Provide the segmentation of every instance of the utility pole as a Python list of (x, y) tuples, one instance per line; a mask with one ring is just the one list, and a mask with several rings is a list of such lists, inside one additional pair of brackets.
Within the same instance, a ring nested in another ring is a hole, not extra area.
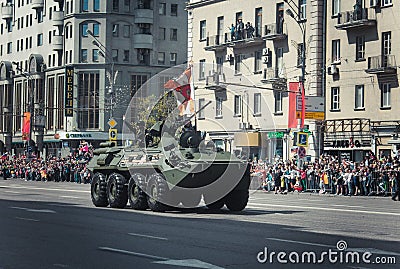
[[(292, 0), (284, 0), (284, 2), (288, 4), (290, 8), (286, 10), (286, 14), (293, 18), (299, 27), (301, 31), (302, 35), (302, 43), (303, 41), (301, 56), (301, 75), (299, 83), (300, 85), (299, 89), (299, 93), (301, 96), (302, 111), (301, 115), (301, 119), (299, 124), (299, 128), (300, 132), (304, 127), (305, 111), (305, 86), (304, 88), (305, 77), (306, 52), (306, 24), (305, 20), (300, 20), (300, 15), (298, 11), (299, 9), (298, 5)], [(299, 153), (297, 155), (297, 168), (301, 168)]]
[(108, 91), (110, 95), (110, 112), (109, 110), (111, 120), (113, 117), (113, 112), (115, 103), (114, 96), (115, 92), (114, 91), (114, 81), (116, 78), (117, 74), (114, 73), (114, 65), (115, 65), (112, 53), (108, 50), (106, 46), (94, 35), (92, 31), (88, 29), (87, 34), (91, 36), (94, 40), (93, 39), (92, 44), (96, 46), (100, 51), (99, 50), (99, 55), (103, 57), (106, 61), (110, 63), (111, 67), (111, 72), (109, 80), (109, 87), (110, 87)]
[(18, 70), (21, 74), (23, 76), (28, 80), (29, 96), (28, 108), (29, 112), (29, 130), (27, 148), (26, 147), (27, 153), (27, 158), (29, 162), (32, 160), (33, 142), (32, 140), (33, 122), (35, 118), (34, 113), (34, 104), (35, 88), (35, 84), (36, 84), (35, 80), (31, 74), (25, 70), (22, 70), (17, 62), (13, 62), (14, 65), (16, 65), (16, 70)]

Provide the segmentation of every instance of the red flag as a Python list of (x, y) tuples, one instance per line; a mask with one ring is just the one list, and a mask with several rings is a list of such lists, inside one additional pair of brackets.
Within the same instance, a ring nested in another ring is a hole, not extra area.
[(193, 115), (195, 110), (194, 105), (194, 90), (192, 78), (192, 71), (190, 66), (176, 79), (172, 79), (168, 81), (164, 84), (164, 88), (171, 89), (175, 90), (174, 93), (178, 103), (178, 107), (181, 116), (186, 115)]
[(22, 133), (22, 140), (26, 140), (24, 141), (30, 140), (29, 134), (30, 132), (30, 127), (31, 113), (29, 112), (24, 112), (23, 120)]
[(288, 122), (288, 128), (295, 128), (297, 127), (296, 108), (296, 102), (297, 96), (299, 89), (299, 84), (301, 83), (295, 82), (289, 82), (289, 103)]

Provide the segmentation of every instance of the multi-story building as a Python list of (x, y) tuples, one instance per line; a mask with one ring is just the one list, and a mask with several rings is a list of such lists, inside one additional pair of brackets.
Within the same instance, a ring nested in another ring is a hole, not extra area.
[(79, 144), (79, 140), (84, 139), (96, 144), (109, 138), (108, 124), (110, 117), (114, 118), (117, 124), (116, 128), (122, 128), (122, 117), (131, 97), (151, 76), (169, 67), (186, 62), (187, 56), (187, 39), (185, 2), (177, 0), (112, 0), (108, 1), (92, 0), (56, 0), (52, 1), (36, 0), (2, 0), (1, 7), (0, 40), (0, 143), (3, 149), (17, 153), (25, 150), (21, 132), (25, 112), (30, 111), (29, 104), (34, 97), (34, 128), (32, 138), (40, 150), (57, 153), (63, 148), (74, 148)]
[(396, 148), (393, 144), (399, 144), (396, 140), (400, 127), (399, 119), (400, 107), (398, 73), (398, 66), (396, 62), (400, 57), (400, 48), (397, 41), (400, 41), (400, 29), (396, 23), (400, 8), (393, 0), (352, 1), (334, 0), (328, 1), (327, 12), (327, 58), (326, 103), (325, 150), (343, 157), (360, 160), (370, 151), (377, 155), (391, 155)]
[[(206, 130), (219, 147), (233, 151), (249, 147), (250, 155), (271, 160), (277, 156), (288, 159), (291, 153), (295, 128), (288, 128), (289, 119), (295, 118), (296, 95), (302, 75), (302, 66), (305, 65), (305, 89), (306, 95), (322, 96), (323, 92), (324, 70), (323, 22), (325, 6), (323, 1), (313, 0), (302, 0), (298, 1), (288, 0), (261, 1), (251, 0), (246, 1), (234, 0), (227, 1), (219, 0), (192, 0), (187, 4), (188, 16), (188, 60), (198, 64), (199, 68), (195, 74), (196, 101), (199, 107), (211, 101), (210, 105), (198, 115), (198, 125), (200, 130)], [(321, 139), (316, 130), (317, 125), (314, 120), (306, 121), (312, 134), (309, 138), (308, 154), (315, 158), (320, 153)], [(303, 49), (306, 53), (305, 62), (301, 61)]]

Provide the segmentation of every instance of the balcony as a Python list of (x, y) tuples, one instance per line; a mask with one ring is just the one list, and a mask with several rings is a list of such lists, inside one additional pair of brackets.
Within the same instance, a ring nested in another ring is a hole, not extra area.
[(133, 43), (133, 47), (136, 49), (152, 49), (153, 47), (153, 36), (150, 34), (135, 34), (134, 37)]
[(153, 24), (154, 20), (154, 14), (153, 10), (149, 9), (136, 9), (134, 12), (135, 20), (134, 18), (134, 23), (138, 24), (142, 23), (147, 24)]
[(243, 38), (235, 37), (232, 38), (230, 33), (224, 33), (223, 35), (219, 35), (211, 36), (207, 37), (207, 42), (205, 47), (203, 48), (207, 51), (219, 51), (223, 50), (227, 47), (242, 48), (251, 46), (264, 44), (263, 38), (259, 37), (247, 37)]
[(281, 68), (268, 68), (264, 69), (263, 74), (263, 76), (261, 80), (262, 83), (270, 83), (283, 86), (283, 85), (286, 86), (286, 80), (287, 82), (286, 76), (286, 72), (284, 67), (279, 67)]
[(63, 26), (64, 16), (64, 12), (62, 11), (53, 11), (53, 26)]
[(223, 35), (220, 35), (208, 36), (206, 40), (206, 45), (204, 49), (207, 51), (217, 51), (224, 50), (227, 46), (228, 41), (227, 36), (227, 34)]
[(397, 72), (397, 68), (396, 64), (395, 55), (378, 55), (380, 56), (376, 56), (368, 57), (368, 67), (365, 71), (370, 74), (396, 74)]
[(56, 35), (54, 36), (53, 37), (52, 44), (52, 48), (54, 51), (58, 51), (63, 50), (63, 36), (61, 35)]
[(226, 85), (225, 83), (226, 81), (225, 74), (220, 74), (216, 72), (215, 73), (211, 75), (206, 77), (206, 84), (205, 88), (211, 90), (224, 90), (226, 89)]
[(335, 27), (340, 30), (345, 30), (353, 28), (375, 26), (376, 24), (376, 16), (375, 9), (371, 8), (361, 8), (358, 12), (354, 10), (352, 11), (348, 11), (342, 12), (339, 14), (337, 23)]
[(6, 20), (14, 18), (13, 17), (13, 8), (12, 4), (9, 3), (5, 4), (2, 3), (1, 8), (1, 12), (2, 18)]
[(287, 38), (287, 28), (285, 23), (280, 24), (276, 23), (272, 23), (274, 24), (269, 24), (264, 26), (264, 31), (262, 37), (265, 40), (273, 40), (271, 41), (277, 40), (281, 40)]
[(42, 9), (44, 6), (44, 0), (32, 0), (32, 9)]

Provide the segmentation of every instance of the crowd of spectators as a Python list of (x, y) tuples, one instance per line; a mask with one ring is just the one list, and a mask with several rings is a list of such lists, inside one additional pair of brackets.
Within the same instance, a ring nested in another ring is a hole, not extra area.
[(4, 154), (0, 160), (0, 176), (5, 179), (12, 178), (20, 178), (29, 181), (53, 181), (58, 182), (63, 181), (81, 183), (90, 183), (91, 177), (90, 172), (86, 167), (93, 155), (93, 147), (89, 144), (83, 141), (78, 148), (65, 157), (49, 155), (46, 159), (37, 157), (28, 158), (25, 154), (15, 155)]
[(260, 160), (256, 160), (252, 162), (252, 176), (260, 179), (262, 187), (265, 191), (274, 191), (274, 193), (285, 193), (293, 191), (297, 191), (302, 192), (307, 191), (323, 193), (329, 193), (337, 195), (356, 196), (366, 196), (377, 195), (388, 196), (392, 194), (394, 200), (400, 187), (400, 157), (385, 157), (377, 158), (371, 153), (360, 162), (344, 160), (340, 161), (337, 156), (324, 155), (314, 162), (307, 162), (301, 167), (297, 167), (295, 160), (289, 161), (277, 161), (273, 163), (264, 162)]

